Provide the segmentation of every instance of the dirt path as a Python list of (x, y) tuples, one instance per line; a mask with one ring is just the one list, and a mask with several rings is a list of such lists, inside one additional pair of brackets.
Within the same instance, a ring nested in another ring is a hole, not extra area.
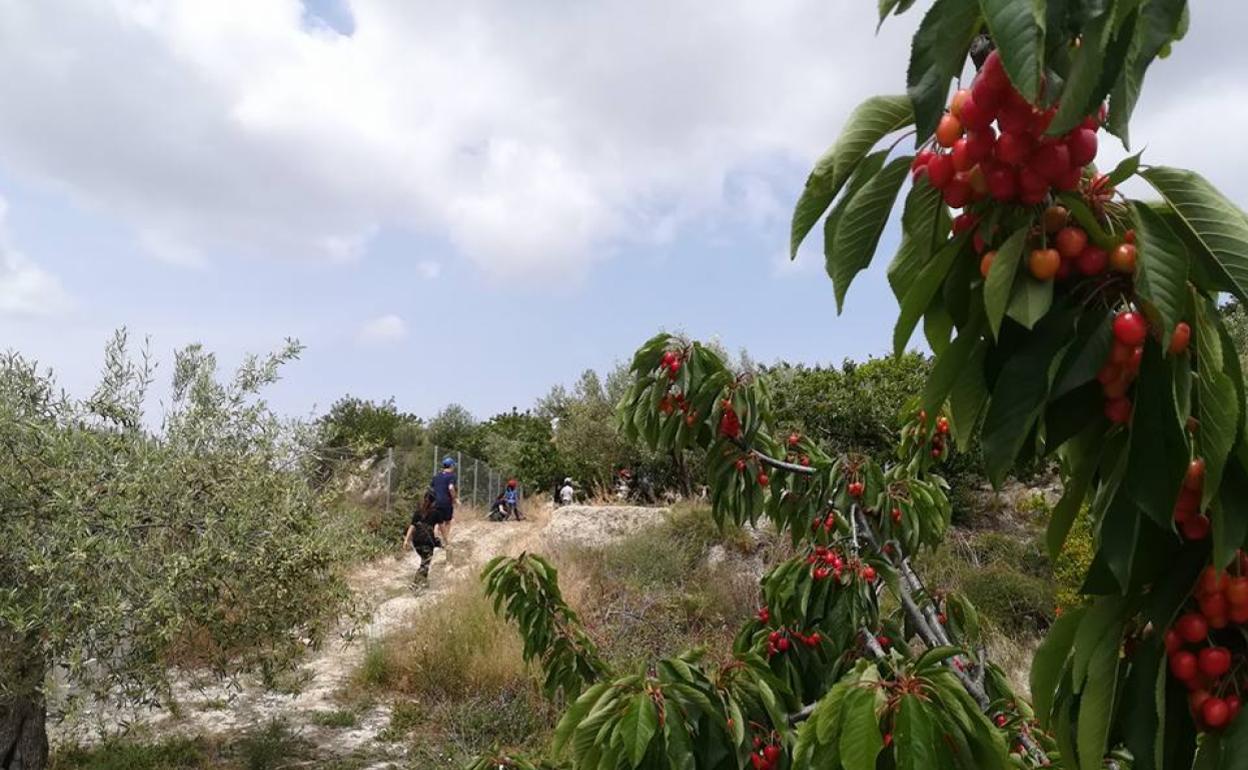
[[(315, 716), (342, 708), (336, 697), (346, 688), (363, 661), (370, 644), (393, 630), (417, 621), (418, 615), (457, 585), (475, 576), (488, 560), (499, 554), (513, 554), (538, 546), (552, 513), (548, 508), (533, 508), (527, 521), (499, 523), (478, 519), (456, 521), (449, 549), (435, 552), (429, 585), (417, 592), (412, 583), (420, 560), (411, 553), (382, 557), (362, 567), (349, 577), (354, 592), (372, 610), (371, 618), (348, 639), (341, 634), (310, 654), (293, 680), (299, 684), (296, 692), (286, 694), (267, 690), (256, 683), (200, 683), (187, 678), (175, 683), (173, 694), (178, 707), (171, 710), (118, 710), (84, 708), (74, 718), (50, 729), (54, 743), (89, 742), (101, 734), (115, 734), (129, 727), (165, 738), (172, 736), (217, 736), (253, 728), (277, 719), (284, 720), (304, 738), (341, 756), (371, 747), (390, 720), (390, 704), (380, 704), (359, 715), (352, 729), (328, 728), (315, 724)], [(382, 756), (377, 767), (389, 766)]]

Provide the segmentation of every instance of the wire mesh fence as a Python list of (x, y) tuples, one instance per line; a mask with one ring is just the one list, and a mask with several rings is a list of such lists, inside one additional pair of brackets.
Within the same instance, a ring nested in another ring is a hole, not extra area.
[[(514, 469), (502, 468), (463, 452), (434, 444), (407, 449), (392, 448), (387, 451), (383, 466), (386, 510), (391, 510), (393, 506), (413, 504), (422, 497), (435, 474), (441, 471), (444, 458), (454, 459), (460, 504), (486, 509), (504, 491), (509, 480), (516, 478)], [(518, 493), (523, 498), (524, 490), (522, 485), (517, 485)]]

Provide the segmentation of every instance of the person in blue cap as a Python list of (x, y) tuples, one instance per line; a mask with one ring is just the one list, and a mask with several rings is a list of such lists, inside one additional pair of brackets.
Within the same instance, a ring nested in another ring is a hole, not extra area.
[(448, 456), (443, 459), (441, 472), (435, 475), (431, 482), (431, 488), (434, 496), (433, 507), (433, 512), (429, 519), (431, 523), (435, 525), (444, 547), (450, 542), (450, 534), (454, 511), (454, 507), (457, 501), (457, 477), (455, 467), (455, 461), (452, 457)]

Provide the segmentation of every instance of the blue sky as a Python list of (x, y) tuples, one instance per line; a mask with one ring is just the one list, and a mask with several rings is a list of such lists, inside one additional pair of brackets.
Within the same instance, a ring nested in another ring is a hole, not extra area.
[[(888, 231), (877, 262), (854, 286), (844, 315), (838, 318), (815, 238), (794, 267), (785, 261), (789, 213), (813, 161), (858, 100), (902, 88), (905, 47), (918, 15), (893, 20), (873, 39), (873, 2), (822, 0), (724, 4), (711, 16), (700, 3), (510, 3), (414, 4), (399, 0), (252, 0), (247, 3), (0, 1), (0, 100), (0, 124), (0, 343), (47, 363), (76, 392), (90, 387), (112, 328), (149, 336), (166, 370), (172, 349), (199, 340), (229, 363), (297, 336), (308, 348), (270, 398), (284, 413), (304, 415), (345, 393), (397, 400), (404, 409), (427, 415), (455, 400), (480, 416), (527, 405), (557, 383), (572, 383), (584, 368), (606, 369), (661, 327), (713, 338), (757, 358), (829, 362), (887, 352), (897, 309), (882, 274), (896, 234)], [(1248, 56), (1230, 37), (1248, 11), (1204, 5), (1195, 8), (1192, 33), (1147, 86), (1135, 130), (1150, 159), (1200, 168), (1242, 203), (1248, 198), (1248, 155), (1237, 145), (1248, 115)]]

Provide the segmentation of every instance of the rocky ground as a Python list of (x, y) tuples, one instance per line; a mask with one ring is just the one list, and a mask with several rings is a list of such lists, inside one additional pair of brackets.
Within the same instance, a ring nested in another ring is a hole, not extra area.
[(394, 630), (422, 622), (422, 615), (457, 585), (476, 576), (487, 561), (497, 555), (543, 550), (554, 545), (598, 546), (663, 519), (667, 509), (605, 506), (569, 506), (558, 509), (534, 508), (526, 521), (497, 523), (478, 518), (456, 522), (450, 549), (435, 552), (430, 583), (417, 591), (413, 581), (420, 560), (414, 554), (398, 552), (359, 567), (349, 579), (360, 601), (371, 610), (364, 625), (343, 629), (337, 638), (312, 651), (282, 693), (262, 687), (258, 682), (220, 682), (189, 672), (179, 673), (173, 687), (173, 708), (123, 711), (103, 706), (83, 706), (49, 730), (54, 745), (88, 744), (107, 736), (131, 732), (157, 739), (177, 736), (210, 738), (235, 734), (279, 719), (328, 756), (367, 758), (371, 761), (354, 765), (379, 769), (395, 766), (401, 747), (377, 740), (391, 722), (391, 705), (380, 702), (357, 716), (349, 729), (326, 726), (324, 716), (341, 708), (341, 696), (363, 661), (370, 644)]

